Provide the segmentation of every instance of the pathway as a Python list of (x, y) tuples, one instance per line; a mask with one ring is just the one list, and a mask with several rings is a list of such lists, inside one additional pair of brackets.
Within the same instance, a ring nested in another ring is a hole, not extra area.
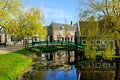
[(6, 54), (7, 53), (12, 52), (23, 49), (23, 46), (21, 45), (17, 46), (19, 45), (15, 46), (11, 46), (3, 47), (5, 46), (0, 46), (0, 54)]

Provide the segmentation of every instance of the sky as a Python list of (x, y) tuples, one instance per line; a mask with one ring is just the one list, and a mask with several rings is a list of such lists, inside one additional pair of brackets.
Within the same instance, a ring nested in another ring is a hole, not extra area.
[(44, 14), (44, 25), (50, 25), (50, 24), (52, 21), (58, 23), (65, 23), (70, 24), (71, 20), (73, 23), (77, 22), (78, 16), (78, 0), (27, 0), (25, 3), (24, 1), (26, 8), (31, 7), (36, 7), (42, 9), (42, 10)]

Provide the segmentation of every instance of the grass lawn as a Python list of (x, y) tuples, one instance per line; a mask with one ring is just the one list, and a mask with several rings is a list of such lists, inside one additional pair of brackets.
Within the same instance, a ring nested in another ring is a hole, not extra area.
[(30, 50), (22, 49), (24, 50), (20, 50), (15, 52), (11, 52), (7, 54), (4, 54), (0, 55), (0, 80), (15, 80), (16, 78), (17, 77), (23, 73), (25, 69), (29, 68), (29, 67), (32, 62), (32, 58), (30, 57), (24, 56), (32, 52), (28, 51)]

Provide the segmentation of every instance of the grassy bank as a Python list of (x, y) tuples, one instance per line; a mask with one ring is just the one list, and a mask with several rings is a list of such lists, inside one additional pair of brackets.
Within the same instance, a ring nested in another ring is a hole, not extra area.
[(13, 52), (6, 54), (4, 54), (0, 55), (0, 80), (15, 80), (16, 78), (17, 77), (24, 72), (25, 69), (29, 68), (29, 67), (32, 62), (32, 58), (30, 57), (25, 56), (31, 52), (28, 50), (22, 49), (24, 50), (18, 50), (20, 51)]

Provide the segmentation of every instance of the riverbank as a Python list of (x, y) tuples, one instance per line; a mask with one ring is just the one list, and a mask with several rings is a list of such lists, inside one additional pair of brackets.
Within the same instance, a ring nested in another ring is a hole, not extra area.
[(15, 52), (11, 52), (7, 54), (1, 54), (0, 57), (0, 80), (14, 80), (20, 75), (24, 72), (25, 69), (29, 68), (30, 64), (31, 66), (32, 61), (32, 57), (28, 56), (31, 52), (30, 51), (26, 49), (23, 49)]

